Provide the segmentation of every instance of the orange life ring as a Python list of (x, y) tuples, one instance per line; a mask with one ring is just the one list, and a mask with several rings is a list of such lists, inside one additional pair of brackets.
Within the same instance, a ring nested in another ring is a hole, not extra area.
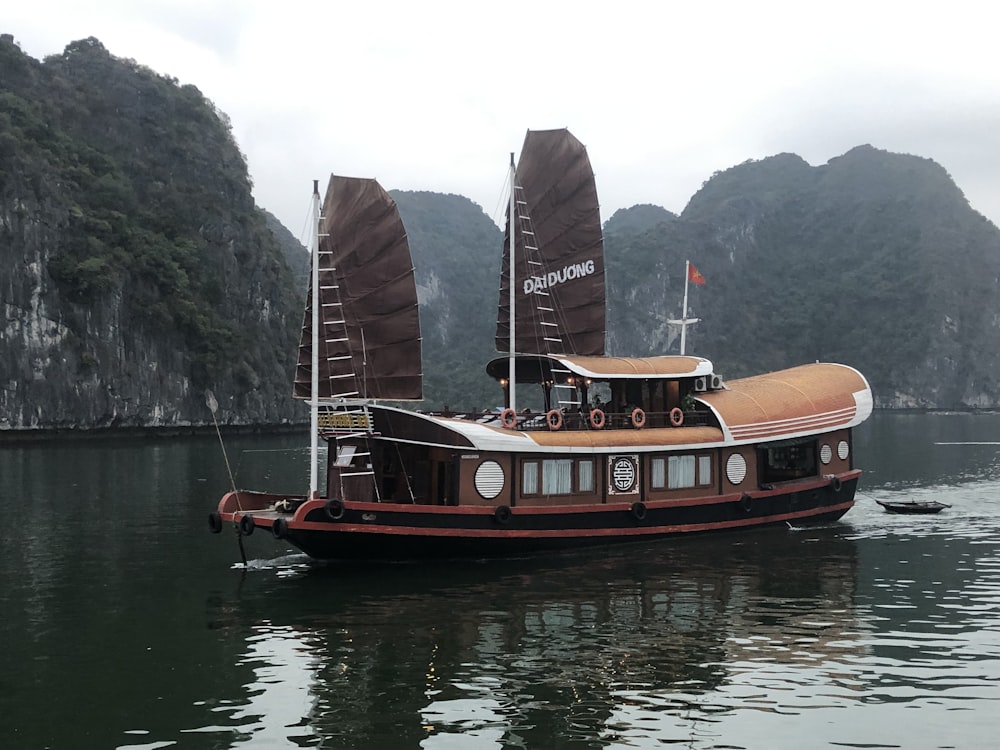
[(502, 427), (508, 429), (512, 429), (516, 424), (516, 414), (512, 408), (506, 408), (501, 412), (500, 419)]
[(561, 411), (557, 409), (552, 409), (546, 413), (546, 419), (549, 429), (553, 431), (559, 430), (563, 424), (563, 417)]
[(589, 415), (589, 421), (591, 428), (599, 430), (605, 426), (605, 415), (603, 410), (594, 408)]
[(684, 415), (682, 409), (675, 407), (669, 411), (669, 417), (671, 425), (675, 427), (678, 427), (682, 425), (684, 421)]
[(644, 411), (640, 408), (635, 408), (631, 413), (631, 422), (634, 428), (641, 429), (646, 424), (646, 416)]

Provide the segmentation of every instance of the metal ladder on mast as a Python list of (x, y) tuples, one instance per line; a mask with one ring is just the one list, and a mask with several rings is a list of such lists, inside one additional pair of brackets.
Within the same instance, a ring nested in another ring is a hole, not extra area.
[[(341, 352), (325, 358), (328, 364), (336, 362), (350, 362), (352, 366), (346, 372), (328, 375), (333, 403), (328, 403), (319, 415), (320, 427), (333, 436), (337, 451), (335, 465), (340, 466), (341, 454), (341, 440), (363, 437), (368, 450), (359, 452), (356, 448), (345, 458), (351, 463), (341, 467), (352, 471), (338, 471), (341, 478), (351, 476), (371, 476), (377, 502), (381, 500), (373, 466), (371, 438), (373, 423), (367, 401), (358, 390), (358, 377), (353, 367), (354, 356), (350, 349), (350, 341), (340, 293), (340, 287), (336, 280), (336, 270), (331, 264), (330, 271), (334, 278), (333, 283), (320, 285), (322, 330), (321, 338), (328, 349)], [(334, 393), (334, 383), (343, 383), (342, 388), (355, 388)], [(332, 255), (332, 250), (321, 251), (319, 255)]]
[[(564, 342), (561, 336), (551, 293), (535, 284), (533, 290), (535, 318), (535, 325), (541, 328), (547, 349), (545, 353), (550, 355), (565, 354)], [(538, 259), (539, 251), (536, 241), (533, 224), (527, 209), (522, 187), (515, 184), (515, 202), (518, 224), (521, 234), (529, 275), (539, 275), (544, 278), (547, 270), (542, 262)], [(555, 402), (560, 409), (564, 407), (575, 410), (580, 404), (575, 385), (570, 382), (572, 373), (566, 368), (551, 365), (552, 384), (556, 397)], [(558, 382), (560, 377), (564, 382)]]

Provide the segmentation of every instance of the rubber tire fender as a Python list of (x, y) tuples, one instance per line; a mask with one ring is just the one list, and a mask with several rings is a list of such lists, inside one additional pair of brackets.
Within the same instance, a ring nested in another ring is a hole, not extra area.
[(280, 517), (275, 519), (271, 527), (272, 536), (277, 539), (286, 539), (288, 530), (287, 521), (283, 518)]
[(337, 521), (343, 518), (345, 514), (345, 508), (343, 503), (340, 499), (334, 498), (328, 501), (325, 506), (325, 511), (327, 516), (330, 520)]

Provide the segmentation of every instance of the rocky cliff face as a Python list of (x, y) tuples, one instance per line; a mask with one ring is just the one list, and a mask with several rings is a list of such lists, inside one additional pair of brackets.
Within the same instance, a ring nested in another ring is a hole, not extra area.
[(219, 420), (232, 424), (274, 424), (304, 418), (302, 407), (290, 399), (294, 341), (301, 321), (300, 294), (275, 239), (252, 200), (245, 164), (221, 115), (192, 87), (182, 87), (130, 62), (115, 59), (95, 39), (72, 44), (63, 55), (36, 63), (6, 38), (0, 44), (0, 280), (4, 318), (0, 327), (0, 429), (178, 426), (212, 423), (204, 393), (213, 389), (220, 405)]
[(0, 219), (0, 263), (3, 267), (3, 325), (0, 336), (0, 429), (210, 425), (212, 415), (206, 408), (205, 391), (212, 388), (220, 405), (218, 417), (225, 424), (275, 424), (304, 419), (302, 406), (290, 399), (291, 355), (301, 316), (296, 295), (264, 273), (247, 279), (230, 248), (238, 244), (269, 243), (259, 227), (253, 239), (242, 229), (227, 230), (207, 251), (230, 255), (228, 281), (217, 303), (230, 313), (238, 331), (261, 336), (265, 345), (254, 354), (238, 350), (229, 362), (221, 362), (213, 372), (202, 374), (192, 367), (192, 355), (184, 336), (168, 321), (161, 327), (155, 319), (144, 318), (130, 301), (129, 279), (87, 305), (66, 301), (48, 271), (53, 254), (60, 251), (66, 230), (65, 211), (22, 191), (10, 202), (6, 199)]

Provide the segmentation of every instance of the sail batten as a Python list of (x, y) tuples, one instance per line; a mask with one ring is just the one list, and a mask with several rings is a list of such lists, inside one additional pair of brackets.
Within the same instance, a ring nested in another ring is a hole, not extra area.
[[(513, 190), (517, 193), (508, 212), (501, 276), (496, 337), (496, 350), (532, 354), (552, 353), (556, 343), (564, 354), (603, 355), (605, 344), (605, 277), (599, 205), (593, 172), (584, 146), (567, 129), (544, 131), (528, 131), (517, 167)], [(514, 238), (513, 279), (514, 303), (510, 302), (511, 234)], [(514, 304), (514, 347), (510, 345), (510, 304)], [(550, 324), (557, 324), (560, 338), (553, 338)]]
[[(422, 397), (421, 345), (415, 281), (406, 233), (394, 202), (375, 180), (334, 176), (330, 178), (323, 205), (318, 254), (319, 326), (324, 333), (319, 342), (319, 381), (317, 399), (334, 399), (352, 397), (414, 401)], [(293, 391), (295, 398), (311, 399), (312, 323), (312, 283), (311, 279)], [(348, 380), (353, 380), (353, 391), (344, 392)]]

